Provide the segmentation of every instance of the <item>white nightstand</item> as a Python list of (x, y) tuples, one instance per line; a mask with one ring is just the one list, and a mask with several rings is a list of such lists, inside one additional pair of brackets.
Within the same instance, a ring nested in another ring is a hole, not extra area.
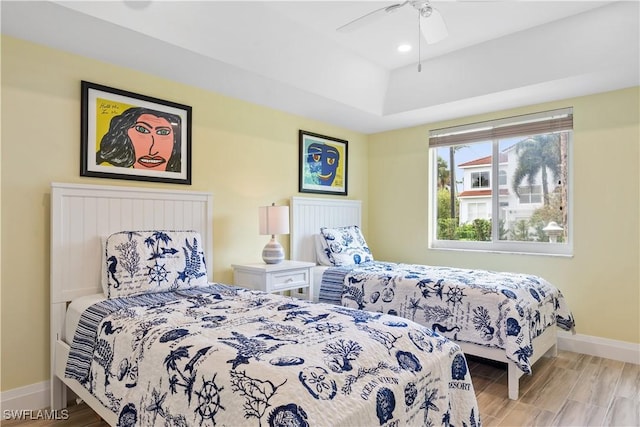
[(313, 301), (313, 278), (311, 272), (311, 268), (316, 265), (310, 262), (294, 261), (285, 260), (277, 264), (254, 263), (250, 264), (236, 264), (232, 265), (234, 272), (234, 285), (245, 287), (268, 292), (279, 292), (291, 290), (308, 289), (308, 299)]

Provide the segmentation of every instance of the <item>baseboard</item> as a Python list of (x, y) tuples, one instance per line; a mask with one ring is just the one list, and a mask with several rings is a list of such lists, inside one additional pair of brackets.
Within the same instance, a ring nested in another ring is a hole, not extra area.
[(0, 407), (3, 415), (5, 411), (34, 410), (38, 410), (50, 407), (50, 380), (41, 382), (10, 390), (4, 391), (0, 393)]
[[(640, 344), (626, 342), (597, 337), (578, 334), (574, 335), (568, 332), (558, 331), (558, 349), (595, 356), (636, 364), (640, 364)], [(50, 407), (50, 381), (44, 381), (38, 383), (6, 391), (0, 393), (0, 409), (5, 410), (36, 410)]]
[(633, 343), (586, 335), (574, 334), (564, 331), (558, 331), (558, 349), (616, 360), (629, 363), (640, 364), (640, 344)]

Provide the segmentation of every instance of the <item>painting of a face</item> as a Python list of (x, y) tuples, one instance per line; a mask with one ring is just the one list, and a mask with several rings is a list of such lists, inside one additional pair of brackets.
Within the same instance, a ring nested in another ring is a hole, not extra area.
[(347, 168), (348, 152), (347, 147), (348, 141), (301, 130), (299, 130), (299, 192), (347, 195), (347, 182), (348, 172)]
[(317, 179), (317, 183), (321, 185), (331, 186), (336, 176), (336, 173), (339, 162), (339, 153), (336, 148), (325, 144), (314, 143), (308, 146), (308, 152), (307, 161), (311, 172)]
[(150, 114), (142, 114), (128, 131), (128, 135), (132, 142), (135, 153), (135, 161), (133, 167), (139, 169), (165, 170), (173, 149), (174, 139), (173, 128), (167, 119)]

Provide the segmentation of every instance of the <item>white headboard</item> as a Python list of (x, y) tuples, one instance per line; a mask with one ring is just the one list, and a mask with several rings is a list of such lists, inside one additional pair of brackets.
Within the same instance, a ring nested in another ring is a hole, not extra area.
[[(203, 240), (207, 266), (211, 273), (213, 264), (213, 206), (211, 193), (189, 191), (148, 189), (144, 188), (77, 184), (51, 183), (51, 218), (50, 277), (51, 299), (50, 311), (51, 355), (51, 408), (62, 408), (66, 402), (66, 387), (55, 374), (57, 340), (64, 340), (64, 322), (67, 303), (78, 297), (102, 292), (101, 277), (102, 240), (115, 232), (127, 230), (194, 230), (199, 232)], [(210, 272), (208, 279), (213, 280)]]
[(204, 241), (207, 266), (212, 271), (213, 250), (212, 227), (212, 197), (211, 193), (188, 191), (148, 189), (144, 188), (75, 184), (51, 183), (51, 303), (67, 302), (80, 296), (101, 292), (101, 257), (102, 239), (114, 232), (126, 230), (149, 230), (154, 229), (197, 230)]
[(315, 262), (316, 260), (313, 235), (318, 234), (321, 227), (336, 227), (354, 225), (361, 226), (361, 200), (291, 197), (291, 206), (290, 258), (293, 260)]

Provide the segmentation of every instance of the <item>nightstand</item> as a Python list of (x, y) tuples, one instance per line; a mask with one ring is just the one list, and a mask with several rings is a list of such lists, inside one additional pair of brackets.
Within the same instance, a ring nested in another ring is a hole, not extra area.
[(285, 260), (277, 264), (254, 263), (250, 264), (236, 264), (232, 265), (234, 272), (234, 285), (264, 291), (269, 293), (295, 290), (302, 289), (307, 289), (309, 301), (313, 301), (313, 278), (311, 273), (311, 269), (316, 263), (297, 261), (291, 261)]

